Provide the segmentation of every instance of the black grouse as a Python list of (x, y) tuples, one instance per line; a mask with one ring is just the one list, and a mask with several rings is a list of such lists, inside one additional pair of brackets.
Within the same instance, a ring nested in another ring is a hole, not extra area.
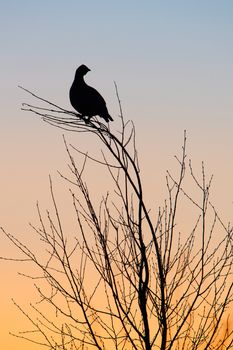
[(112, 117), (109, 115), (104, 98), (100, 94), (97, 90), (90, 86), (86, 84), (84, 80), (84, 76), (90, 70), (86, 65), (82, 65), (77, 68), (74, 80), (70, 89), (69, 95), (71, 104), (75, 110), (79, 112), (83, 116), (84, 120), (89, 121), (91, 117), (98, 115), (106, 121), (106, 122), (113, 121)]

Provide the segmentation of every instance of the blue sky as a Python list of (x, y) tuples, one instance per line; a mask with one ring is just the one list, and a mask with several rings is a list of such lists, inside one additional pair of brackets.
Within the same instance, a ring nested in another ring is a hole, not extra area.
[[(3, 48), (0, 60), (3, 67), (1, 89), (7, 105), (9, 96), (17, 98), (20, 94), (15, 88), (19, 83), (68, 104), (67, 91), (75, 68), (81, 63), (86, 63), (93, 71), (87, 78), (89, 82), (101, 87), (108, 100), (114, 105), (114, 96), (113, 80), (117, 81), (127, 112), (134, 114), (134, 118), (139, 118), (142, 113), (153, 123), (153, 113), (161, 113), (163, 118), (164, 107), (168, 109), (167, 113), (174, 114), (176, 118), (181, 118), (180, 123), (185, 123), (184, 116), (191, 110), (203, 121), (202, 110), (209, 122), (209, 107), (228, 109), (231, 102), (233, 49), (232, 45), (233, 21), (233, 4), (229, 1), (144, 1), (67, 1), (45, 1), (35, 2), (23, 0), (19, 2), (11, 1), (1, 4), (1, 39)], [(190, 121), (192, 126), (193, 113), (190, 114)]]
[[(20, 111), (21, 102), (35, 102), (16, 87), (19, 84), (69, 109), (68, 92), (76, 67), (84, 62), (92, 69), (86, 77), (86, 81), (97, 88), (105, 97), (110, 112), (117, 121), (118, 108), (113, 81), (117, 82), (126, 119), (132, 119), (137, 127), (138, 145), (142, 160), (149, 172), (158, 171), (158, 161), (162, 175), (169, 164), (173, 154), (179, 151), (182, 141), (183, 130), (187, 128), (190, 155), (199, 161), (204, 160), (219, 179), (220, 188), (222, 179), (232, 173), (232, 143), (233, 121), (232, 115), (233, 65), (233, 3), (229, 1), (115, 1), (24, 1), (3, 1), (0, 6), (1, 26), (0, 35), (2, 46), (0, 60), (1, 68), (1, 78), (0, 85), (2, 109), (1, 128), (1, 147), (6, 179), (10, 177), (8, 169), (13, 173), (21, 171), (23, 177), (35, 178), (35, 183), (54, 168), (59, 168), (61, 156), (62, 144), (59, 131), (52, 129), (33, 116)], [(36, 174), (30, 174), (34, 166), (37, 170)]]

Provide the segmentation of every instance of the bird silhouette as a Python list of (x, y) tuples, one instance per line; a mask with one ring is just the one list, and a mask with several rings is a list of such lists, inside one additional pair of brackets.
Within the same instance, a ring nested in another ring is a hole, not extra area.
[(70, 102), (74, 109), (80, 113), (85, 121), (89, 122), (90, 118), (97, 115), (104, 119), (106, 122), (113, 121), (112, 117), (109, 115), (104, 98), (100, 94), (97, 90), (90, 86), (84, 81), (84, 77), (90, 69), (86, 65), (82, 65), (77, 68), (74, 79), (69, 92)]

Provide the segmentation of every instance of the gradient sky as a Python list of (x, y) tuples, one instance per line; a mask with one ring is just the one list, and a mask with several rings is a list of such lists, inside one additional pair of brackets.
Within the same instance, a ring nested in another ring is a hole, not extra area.
[[(233, 2), (225, 0), (167, 1), (158, 0), (138, 1), (134, 0), (102, 1), (51, 1), (1, 0), (0, 5), (1, 74), (0, 85), (1, 107), (0, 148), (1, 170), (0, 193), (0, 225), (21, 237), (32, 238), (27, 223), (35, 218), (35, 204), (38, 199), (43, 207), (50, 206), (48, 174), (52, 174), (55, 183), (59, 181), (56, 170), (64, 168), (67, 161), (60, 131), (45, 124), (33, 115), (20, 111), (20, 103), (34, 101), (16, 86), (21, 85), (70, 110), (68, 92), (76, 67), (83, 63), (92, 69), (86, 77), (86, 81), (97, 88), (104, 95), (111, 115), (117, 120), (118, 108), (113, 82), (117, 81), (125, 117), (134, 121), (136, 127), (139, 153), (145, 179), (145, 190), (159, 191), (167, 168), (172, 168), (174, 164), (173, 155), (179, 153), (182, 144), (183, 130), (188, 130), (188, 152), (198, 170), (202, 160), (206, 163), (208, 174), (214, 173), (213, 198), (224, 220), (229, 220), (233, 210), (233, 98)], [(23, 322), (11, 301), (12, 297), (26, 305), (29, 299), (33, 299), (33, 290), (27, 282), (17, 276), (18, 267), (13, 264), (0, 261), (0, 282), (2, 296), (0, 302), (0, 348), (6, 350), (31, 350), (38, 349), (8, 335), (9, 330), (18, 330), (17, 322)], [(87, 144), (84, 138), (76, 135), (67, 135), (74, 145), (84, 150), (95, 147), (94, 140)], [(1, 238), (1, 255), (13, 252), (9, 244)]]

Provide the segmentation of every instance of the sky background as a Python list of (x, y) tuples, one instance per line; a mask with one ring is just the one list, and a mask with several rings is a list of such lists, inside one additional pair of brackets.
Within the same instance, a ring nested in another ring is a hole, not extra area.
[[(27, 223), (36, 220), (35, 204), (38, 199), (44, 209), (50, 205), (48, 174), (52, 175), (62, 205), (63, 187), (56, 171), (65, 169), (67, 161), (61, 131), (42, 122), (38, 117), (20, 110), (21, 102), (34, 103), (33, 99), (16, 86), (21, 85), (62, 106), (71, 110), (68, 93), (76, 68), (84, 62), (91, 70), (86, 77), (87, 82), (98, 89), (106, 100), (109, 111), (117, 126), (118, 107), (113, 81), (117, 83), (125, 117), (135, 123), (137, 134), (137, 142), (146, 192), (157, 206), (162, 198), (165, 171), (174, 167), (174, 155), (179, 153), (182, 145), (184, 128), (188, 136), (188, 157), (192, 157), (195, 169), (200, 169), (201, 161), (205, 162), (207, 173), (214, 174), (212, 197), (223, 219), (227, 221), (232, 218), (233, 200), (233, 115), (233, 2), (224, 0), (186, 1), (135, 1), (88, 1), (25, 1), (0, 0), (0, 40), (1, 44), (0, 67), (0, 99), (1, 103), (0, 142), (1, 179), (0, 184), (0, 226), (28, 241), (33, 240)], [(25, 306), (33, 299), (33, 285), (16, 274), (20, 267), (0, 260), (1, 309), (0, 322), (0, 348), (6, 350), (32, 350), (40, 348), (11, 337), (9, 331), (17, 331), (25, 321), (12, 304), (11, 297)], [(66, 134), (68, 140), (84, 151), (96, 148), (95, 141), (76, 135)], [(1, 255), (16, 254), (11, 246), (1, 237)], [(95, 191), (95, 178), (90, 175), (91, 186)]]

